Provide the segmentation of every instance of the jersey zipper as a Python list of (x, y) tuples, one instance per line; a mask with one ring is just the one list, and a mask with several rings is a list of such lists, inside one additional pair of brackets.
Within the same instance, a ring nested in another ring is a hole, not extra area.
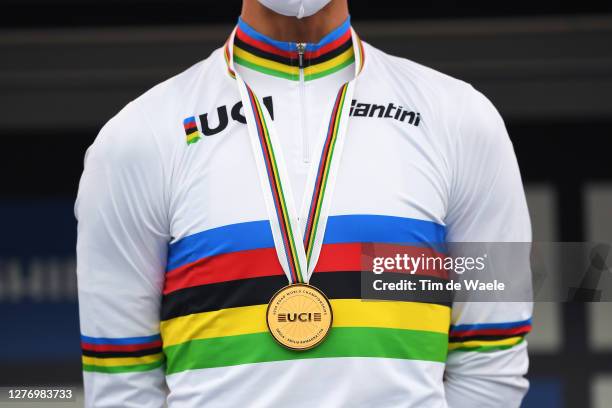
[(298, 89), (299, 87), (299, 119), (300, 133), (302, 138), (303, 160), (304, 163), (310, 163), (310, 147), (308, 135), (304, 128), (306, 124), (304, 111), (306, 105), (304, 100), (305, 96), (304, 75), (304, 69), (305, 65), (304, 60), (304, 55), (306, 47), (306, 43), (300, 42), (296, 44), (298, 55), (299, 79)]

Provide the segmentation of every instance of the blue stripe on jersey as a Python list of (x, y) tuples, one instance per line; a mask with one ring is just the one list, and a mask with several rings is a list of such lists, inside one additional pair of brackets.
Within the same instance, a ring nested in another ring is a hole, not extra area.
[[(262, 42), (270, 44), (279, 49), (289, 52), (295, 52), (296, 50), (295, 42), (288, 42), (276, 40), (258, 32), (239, 17), (238, 21), (238, 25), (242, 31), (251, 37)], [(324, 37), (317, 44), (307, 43), (306, 48), (306, 52), (313, 52), (334, 41), (346, 32), (350, 27), (350, 15), (342, 24)]]
[(130, 345), (146, 343), (157, 341), (162, 339), (159, 333), (155, 335), (149, 336), (136, 337), (116, 338), (92, 337), (81, 335), (81, 341), (92, 344), (101, 345)]
[(453, 331), (482, 330), (480, 329), (509, 329), (522, 326), (529, 325), (532, 323), (532, 319), (530, 318), (525, 320), (513, 322), (493, 323), (470, 324), (456, 325), (457, 326), (451, 325), (450, 330)]
[(167, 271), (172, 270), (205, 257), (240, 251), (274, 247), (274, 243), (269, 221), (265, 220), (233, 224), (207, 230), (185, 237), (169, 246), (167, 266)]
[(416, 219), (382, 215), (342, 215), (329, 217), (327, 224), (324, 240), (325, 244), (364, 242), (371, 243), (404, 244), (409, 245), (423, 243), (440, 244), (445, 242), (445, 227), (434, 222)]
[[(340, 215), (342, 216), (329, 216), (325, 233), (324, 244), (352, 243), (362, 242), (367, 243), (379, 243), (407, 245), (430, 244), (440, 251), (445, 239), (445, 227), (434, 222), (415, 219), (381, 215)], [(205, 257), (240, 251), (275, 247), (269, 220), (248, 222), (228, 225), (207, 230), (185, 237), (169, 246), (167, 266), (166, 270), (170, 271), (189, 263), (194, 262)]]
[(249, 36), (255, 39), (272, 45), (282, 50), (287, 51), (295, 51), (295, 47), (291, 44), (294, 44), (290, 42), (281, 41), (273, 39), (260, 33), (253, 28), (245, 22), (239, 17), (238, 21), (238, 25), (242, 31), (246, 33)]
[(341, 25), (325, 36), (316, 44), (308, 43), (306, 47), (306, 51), (311, 52), (316, 51), (326, 45), (336, 40), (346, 33), (346, 31), (350, 29), (350, 15)]

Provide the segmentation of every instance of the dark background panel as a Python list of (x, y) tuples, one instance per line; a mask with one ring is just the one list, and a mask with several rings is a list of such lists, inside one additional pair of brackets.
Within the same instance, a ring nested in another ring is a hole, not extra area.
[[(224, 23), (234, 20), (239, 13), (241, 5), (241, 1), (163, 0), (90, 0), (86, 1), (68, 0), (49, 1), (43, 0), (11, 0), (3, 2), (3, 12), (0, 21), (1, 26), (22, 27), (26, 26), (33, 27), (135, 25), (180, 24)], [(351, 14), (357, 19), (386, 19), (453, 18), (540, 15), (612, 12), (612, 5), (604, 1), (541, 0), (537, 1), (519, 0), (508, 2), (487, 2), (471, 0), (437, 0), (426, 2), (378, 1), (369, 0), (350, 0)]]

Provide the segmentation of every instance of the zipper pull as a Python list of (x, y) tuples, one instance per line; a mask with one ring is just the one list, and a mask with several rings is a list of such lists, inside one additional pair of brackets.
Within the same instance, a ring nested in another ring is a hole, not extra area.
[(298, 54), (298, 64), (299, 68), (304, 68), (304, 54), (306, 47), (306, 43), (301, 42), (297, 42), (299, 43), (296, 43)]

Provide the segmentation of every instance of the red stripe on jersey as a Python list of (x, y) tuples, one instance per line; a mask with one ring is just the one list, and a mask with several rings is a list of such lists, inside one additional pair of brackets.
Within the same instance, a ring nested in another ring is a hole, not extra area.
[[(165, 286), (163, 291), (164, 295), (185, 288), (236, 280), (283, 275), (284, 273), (278, 259), (275, 248), (263, 248), (223, 254), (206, 257), (168, 272), (166, 276)], [(341, 244), (324, 244), (314, 271), (318, 273), (346, 271), (358, 272), (371, 270), (371, 256), (394, 256), (394, 254), (405, 254), (415, 257), (424, 255), (445, 257), (428, 248), (385, 244), (357, 243)], [(431, 276), (448, 279), (448, 271), (433, 269), (420, 269), (414, 274), (422, 276)]]
[(260, 249), (242, 251), (206, 257), (173, 270), (166, 274), (166, 279), (163, 293), (167, 294), (177, 290), (189, 287), (204, 285), (228, 281), (277, 275), (283, 275), (284, 273), (277, 256), (275, 248), (264, 248)]
[(143, 350), (160, 347), (162, 346), (162, 340), (158, 340), (153, 342), (138, 344), (121, 345), (107, 344), (103, 345), (87, 343), (88, 342), (81, 342), (82, 349), (91, 351), (104, 352), (109, 352), (113, 351), (122, 352), (138, 351)]
[(316, 58), (339, 47), (345, 43), (351, 36), (351, 30), (347, 30), (345, 33), (335, 40), (323, 46), (316, 50), (312, 51), (308, 51), (304, 53), (305, 58), (310, 59)]
[(236, 31), (236, 35), (244, 42), (254, 47), (264, 51), (278, 55), (284, 57), (293, 59), (297, 59), (298, 56), (297, 51), (293, 52), (280, 49), (272, 45), (256, 39), (251, 37), (243, 31), (238, 27)]
[(531, 324), (508, 329), (480, 329), (457, 332), (451, 331), (450, 334), (451, 337), (463, 337), (486, 336), (509, 336), (522, 334), (527, 333), (531, 330)]

